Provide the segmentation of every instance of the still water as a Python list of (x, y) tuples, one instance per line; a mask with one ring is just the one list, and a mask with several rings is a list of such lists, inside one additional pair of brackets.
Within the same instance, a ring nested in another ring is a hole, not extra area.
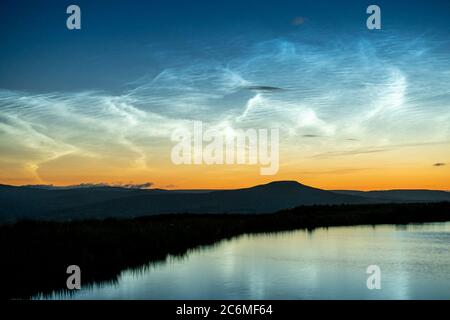
[[(323, 228), (312, 231), (298, 231), (259, 235), (245, 235), (210, 246), (190, 251), (182, 258), (170, 257), (164, 262), (149, 265), (137, 271), (124, 270), (115, 283), (93, 285), (68, 296), (63, 293), (56, 293), (45, 298), (54, 299), (270, 299), (450, 299), (450, 223), (441, 223), (399, 226), (391, 225)], [(369, 265), (378, 265), (381, 270), (381, 290), (369, 290), (366, 283), (368, 276), (366, 270)]]

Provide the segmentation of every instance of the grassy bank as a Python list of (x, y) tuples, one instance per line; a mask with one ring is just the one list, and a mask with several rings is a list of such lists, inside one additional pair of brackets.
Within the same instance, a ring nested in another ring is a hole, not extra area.
[(41, 292), (45, 293), (64, 288), (67, 276), (65, 272), (68, 265), (76, 264), (80, 266), (82, 271), (82, 285), (98, 281), (113, 281), (120, 271), (126, 268), (138, 267), (151, 261), (164, 260), (168, 254), (181, 255), (191, 248), (211, 244), (220, 240), (247, 233), (271, 232), (332, 226), (370, 224), (403, 224), (415, 222), (427, 222), (450, 221), (450, 203), (434, 203), (432, 204), (399, 204), (301, 207), (273, 214), (259, 215), (171, 215), (155, 216), (124, 220), (111, 219), (67, 222), (52, 222), (24, 221), (11, 225), (0, 226), (0, 246), (2, 257), (0, 268), (2, 280), (1, 298), (26, 298)]

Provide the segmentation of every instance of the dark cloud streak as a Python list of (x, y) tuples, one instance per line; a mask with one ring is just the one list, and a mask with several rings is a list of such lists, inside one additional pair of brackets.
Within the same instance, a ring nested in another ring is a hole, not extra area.
[(312, 134), (305, 134), (301, 137), (308, 138), (320, 138), (324, 136)]
[(266, 92), (266, 93), (273, 92), (280, 92), (285, 90), (283, 89), (278, 87), (270, 86), (244, 86), (243, 89), (246, 89), (251, 91)]
[(129, 189), (148, 189), (155, 185), (151, 182), (144, 182), (146, 183), (139, 184), (127, 183), (129, 184), (119, 183), (82, 183), (77, 185), (61, 186), (55, 186), (51, 184), (49, 185), (24, 185), (24, 187), (28, 187), (42, 189), (73, 189), (90, 188), (113, 187)]

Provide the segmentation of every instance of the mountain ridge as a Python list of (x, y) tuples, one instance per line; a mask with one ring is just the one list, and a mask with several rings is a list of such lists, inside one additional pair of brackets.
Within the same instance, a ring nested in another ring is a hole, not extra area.
[(325, 205), (426, 202), (450, 201), (450, 193), (445, 191), (427, 190), (362, 191), (352, 190), (325, 190), (305, 185), (297, 181), (288, 180), (284, 181), (275, 181), (246, 188), (223, 190), (177, 190), (125, 188), (117, 186), (95, 186), (75, 188), (51, 188), (31, 186), (14, 186), (0, 185), (0, 222), (12, 222), (23, 219), (35, 219), (64, 220), (97, 218), (101, 219), (110, 217), (117, 218), (128, 218), (149, 215), (179, 213), (209, 213), (213, 214), (230, 213), (252, 214), (257, 213), (273, 213), (278, 211), (302, 206)]

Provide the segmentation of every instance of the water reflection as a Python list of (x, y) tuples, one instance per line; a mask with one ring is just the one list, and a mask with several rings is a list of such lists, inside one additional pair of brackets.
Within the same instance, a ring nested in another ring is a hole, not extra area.
[[(270, 234), (244, 235), (234, 239), (222, 241), (214, 245), (191, 250), (184, 256), (170, 256), (166, 261), (149, 264), (139, 269), (123, 271), (113, 283), (95, 284), (72, 294), (58, 293), (38, 298), (61, 299), (432, 299), (450, 299), (450, 222), (429, 224), (398, 226), (390, 225), (322, 228), (311, 231), (293, 231)], [(366, 267), (374, 264), (380, 266), (382, 273), (382, 290), (368, 290), (366, 286)]]

